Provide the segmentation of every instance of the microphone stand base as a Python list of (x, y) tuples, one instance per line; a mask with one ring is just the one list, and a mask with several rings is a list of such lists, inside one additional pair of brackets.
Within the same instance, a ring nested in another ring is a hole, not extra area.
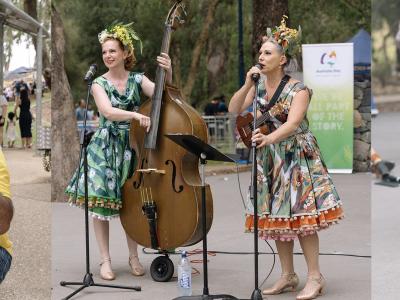
[[(263, 297), (261, 291), (258, 289), (257, 289), (253, 291), (251, 298), (251, 300), (263, 300)], [(266, 299), (265, 297), (264, 300)]]
[[(239, 299), (231, 295), (223, 294), (219, 294), (221, 295), (206, 295), (188, 296), (183, 296), (172, 299), (175, 300), (211, 300), (215, 299), (224, 300), (239, 300)], [(262, 300), (262, 298), (260, 299)]]

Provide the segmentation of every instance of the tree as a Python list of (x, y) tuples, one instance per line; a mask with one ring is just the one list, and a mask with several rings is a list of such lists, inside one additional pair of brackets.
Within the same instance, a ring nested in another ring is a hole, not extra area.
[(72, 112), (74, 111), (74, 106), (69, 84), (64, 65), (64, 55), (65, 47), (64, 28), (63, 23), (53, 1), (51, 5), (52, 49), (52, 71), (53, 83), (51, 109), (52, 123), (51, 135), (52, 137), (52, 188), (51, 195), (52, 201), (64, 201), (64, 191), (77, 165), (79, 150), (79, 146), (77, 133), (75, 116)]
[[(43, 44), (42, 53), (43, 75), (44, 78), (48, 87), (51, 88), (51, 70), (49, 54), (47, 49), (46, 44)], [(37, 4), (37, 0), (24, 0), (23, 3), (24, 11), (37, 21), (38, 19)], [(36, 51), (37, 51), (37, 38), (34, 34), (32, 37), (32, 41)], [(44, 3), (48, 5), (47, 1), (43, 1)]]
[(196, 41), (195, 46), (192, 53), (192, 58), (190, 66), (189, 73), (187, 77), (187, 80), (183, 88), (183, 94), (186, 99), (188, 99), (192, 92), (197, 75), (200, 58), (202, 52), (208, 40), (209, 36), (209, 29), (214, 20), (216, 8), (220, 0), (210, 0), (207, 4), (207, 12), (206, 17), (203, 23), (201, 33)]
[[(258, 52), (261, 46), (262, 36), (266, 36), (266, 31), (267, 27), (272, 28), (279, 25), (281, 21), (283, 15), (289, 16), (289, 9), (288, 0), (253, 0), (253, 25), (252, 48), (252, 53), (255, 60), (258, 58)], [(287, 22), (288, 26), (290, 23), (290, 18)]]

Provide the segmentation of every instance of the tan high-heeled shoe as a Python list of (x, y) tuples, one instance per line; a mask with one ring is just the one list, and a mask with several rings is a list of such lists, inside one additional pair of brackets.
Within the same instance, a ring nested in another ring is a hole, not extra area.
[(111, 258), (105, 258), (107, 259), (103, 259), (103, 260), (100, 264), (101, 268), (100, 269), (100, 277), (105, 280), (114, 280), (116, 276), (115, 275), (112, 271), (105, 271), (105, 268), (102, 267), (109, 263), (109, 267), (111, 270)]
[(296, 297), (296, 300), (308, 300), (317, 298), (318, 296), (322, 294), (322, 291), (325, 286), (326, 283), (324, 278), (321, 273), (320, 278), (316, 278), (308, 277), (306, 285), (300, 292)]
[(263, 290), (263, 294), (266, 295), (274, 295), (279, 294), (286, 291), (295, 291), (299, 283), (299, 279), (296, 273), (290, 273), (288, 274), (281, 274), (281, 276), (279, 280), (270, 288)]
[(141, 264), (137, 255), (131, 255), (129, 258), (129, 264), (131, 268), (131, 271), (134, 276), (143, 276), (145, 273), (144, 267)]

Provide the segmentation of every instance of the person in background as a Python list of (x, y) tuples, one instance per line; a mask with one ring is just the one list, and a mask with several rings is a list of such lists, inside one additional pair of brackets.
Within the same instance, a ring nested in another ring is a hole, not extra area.
[(225, 97), (224, 95), (220, 95), (222, 96), (218, 97), (219, 99), (218, 108), (217, 112), (218, 110), (218, 115), (226, 115), (224, 114), (228, 113), (228, 108), (225, 101)]
[(79, 106), (77, 107), (75, 111), (76, 119), (78, 121), (83, 121), (84, 119), (86, 109), (86, 105), (84, 100), (82, 98), (79, 102)]
[(211, 99), (211, 102), (210, 102), (205, 106), (204, 111), (204, 115), (207, 116), (214, 116), (218, 114), (219, 101), (219, 97), (215, 97)]
[(11, 266), (12, 258), (12, 244), (7, 234), (10, 227), (14, 211), (13, 205), (11, 200), (10, 185), (10, 181), (9, 174), (4, 156), (2, 150), (0, 150), (0, 285), (2, 281), (3, 281)]
[(6, 126), (6, 131), (8, 147), (13, 149), (15, 141), (16, 137), (16, 122), (14, 119), (15, 115), (13, 112), (9, 112), (8, 115), (8, 120)]
[(4, 95), (0, 95), (0, 111), (1, 109), (0, 116), (0, 144), (1, 148), (3, 145), (3, 138), (4, 128), (5, 122), (7, 117), (8, 103), (5, 96)]
[(32, 148), (32, 129), (31, 131), (32, 123), (32, 115), (30, 109), (31, 102), (29, 96), (29, 90), (26, 84), (23, 84), (20, 89), (20, 98), (16, 102), (14, 110), (14, 114), (17, 115), (17, 111), (19, 107), (19, 124), (21, 136), (22, 144), (22, 148)]

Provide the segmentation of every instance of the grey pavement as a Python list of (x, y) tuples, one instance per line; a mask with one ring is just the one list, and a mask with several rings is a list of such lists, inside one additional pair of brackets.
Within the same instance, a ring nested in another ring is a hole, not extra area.
[(386, 95), (379, 95), (375, 97), (377, 108), (382, 112), (399, 112), (400, 110), (400, 94), (390, 94)]
[[(392, 300), (399, 299), (398, 279), (400, 275), (400, 257), (399, 253), (400, 243), (398, 226), (398, 222), (400, 206), (400, 187), (392, 188), (374, 184), (377, 180), (373, 178), (372, 191), (372, 238), (373, 242), (372, 251), (373, 256), (372, 265), (372, 299), (378, 299)], [(400, 176), (400, 113), (380, 113), (373, 121), (372, 136), (373, 146), (383, 159), (393, 161), (397, 164), (391, 174)]]
[(15, 210), (14, 216), (9, 234), (11, 239), (14, 244), (14, 252), (12, 266), (5, 280), (0, 287), (0, 299), (5, 300), (41, 300), (50, 298), (50, 291), (51, 287), (50, 283), (51, 273), (50, 259), (51, 255), (50, 250), (51, 215), (50, 192), (50, 173), (44, 171), (42, 164), (42, 157), (35, 155), (32, 150), (8, 149), (3, 149), (10, 172), (12, 198)]
[[(320, 233), (321, 253), (336, 254), (370, 255), (370, 174), (353, 174), (351, 175), (333, 175), (333, 179), (344, 203), (346, 217), (340, 224)], [(83, 210), (60, 203), (54, 203), (52, 209), (52, 299), (61, 299), (76, 289), (72, 287), (60, 287), (59, 281), (81, 281), (85, 273), (84, 222)], [(244, 252), (253, 252), (253, 236), (243, 232), (243, 206), (240, 198), (237, 175), (232, 173), (227, 175), (208, 176), (207, 181), (211, 186), (213, 194), (214, 212), (213, 225), (208, 235), (208, 250)], [(140, 254), (141, 260), (147, 271), (146, 275), (138, 278), (129, 274), (128, 259), (128, 252), (122, 228), (118, 220), (113, 220), (111, 224), (110, 235), (110, 244), (113, 267), (118, 279), (109, 283), (121, 285), (141, 285), (142, 292), (136, 292), (94, 287), (87, 288), (73, 299), (112, 299), (131, 300), (142, 299), (161, 300), (172, 299), (178, 296), (176, 278), (169, 282), (163, 283), (154, 282), (149, 275), (149, 267), (156, 255)], [(370, 299), (371, 259), (367, 258), (322, 255), (320, 259), (322, 271), (327, 281), (327, 285), (322, 299)], [(253, 255), (218, 255), (209, 257), (209, 286), (211, 294), (228, 293), (242, 299), (249, 298), (254, 288)], [(95, 242), (92, 226), (90, 226), (91, 268), (96, 283), (106, 283), (99, 276), (99, 256)], [(264, 279), (270, 268), (273, 260), (272, 255), (260, 255), (260, 282)], [(306, 282), (306, 267), (303, 256), (295, 256), (296, 270), (300, 277), (300, 289)], [(193, 295), (202, 294), (202, 264), (191, 264), (201, 273), (193, 276)], [(280, 269), (277, 263), (269, 280), (261, 288), (269, 286), (279, 277)], [(243, 192), (247, 189), (250, 172), (240, 173), (240, 180)], [(268, 297), (268, 299), (295, 299), (295, 292)], [(267, 245), (260, 241), (260, 251), (269, 252)], [(201, 249), (201, 243), (186, 249)], [(172, 260), (177, 265), (178, 257), (173, 255)], [(299, 245), (295, 242), (295, 251), (300, 251)], [(201, 253), (190, 258), (201, 259)]]

